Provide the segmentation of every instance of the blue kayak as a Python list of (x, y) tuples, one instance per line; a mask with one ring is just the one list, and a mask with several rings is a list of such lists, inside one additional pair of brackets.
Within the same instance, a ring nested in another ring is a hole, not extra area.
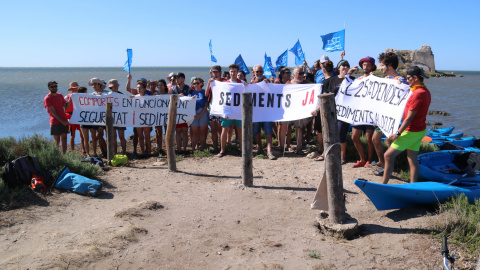
[(452, 133), (455, 127), (448, 127), (450, 128), (445, 128), (435, 129), (429, 130), (426, 135), (428, 136), (437, 135), (448, 135)]
[(464, 133), (453, 133), (451, 134), (431, 134), (429, 137), (433, 139), (437, 139), (437, 138), (441, 139), (452, 138), (459, 138), (463, 137)]
[(451, 143), (458, 146), (466, 147), (470, 147), (474, 145), (475, 137), (471, 137), (453, 138), (442, 138), (436, 137), (438, 138), (432, 137), (432, 141), (429, 143), (438, 145), (440, 147), (444, 145), (446, 143)]
[(457, 186), (434, 182), (422, 182), (402, 184), (380, 184), (367, 181), (363, 179), (358, 179), (353, 182), (367, 195), (378, 211), (410, 207), (416, 207), (422, 205), (445, 201), (449, 198), (464, 193), (471, 203), (480, 198), (480, 185), (476, 184)]
[(419, 177), (431, 181), (443, 183), (449, 183), (456, 179), (459, 182), (476, 182), (480, 183), (480, 176), (477, 170), (476, 175), (464, 176), (466, 172), (465, 169), (468, 165), (467, 160), (471, 152), (459, 150), (444, 150), (442, 151), (438, 151), (425, 153), (418, 156), (419, 170)]

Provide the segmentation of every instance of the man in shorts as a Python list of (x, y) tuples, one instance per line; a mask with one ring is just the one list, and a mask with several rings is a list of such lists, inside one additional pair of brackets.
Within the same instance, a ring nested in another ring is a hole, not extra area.
[[(296, 137), (297, 143), (296, 154), (299, 155), (304, 155), (304, 154), (302, 150), (303, 133), (303, 129), (308, 123), (310, 119), (310, 117), (294, 121), (294, 124), (296, 128)], [(295, 67), (293, 71), (293, 79), (286, 83), (297, 84), (304, 84), (306, 83), (303, 76), (304, 76), (305, 72), (303, 70), (301, 66), (297, 67)]]
[(57, 93), (58, 89), (58, 84), (54, 81), (49, 81), (47, 85), (50, 93), (45, 96), (44, 101), (44, 106), (47, 110), (49, 115), (49, 120), (51, 128), (51, 134), (54, 138), (56, 146), (59, 148), (61, 140), (61, 148), (62, 154), (65, 154), (67, 149), (67, 135), (69, 131), (69, 123), (64, 109), (69, 107), (71, 100), (65, 101), (64, 97), (59, 93)]
[[(397, 55), (393, 52), (389, 52), (387, 53), (381, 53), (379, 57), (379, 69), (384, 73), (388, 75), (384, 78), (397, 80), (399, 84), (403, 83), (408, 84), (405, 78), (397, 72), (398, 62), (399, 64)], [(383, 146), (382, 141), (383, 132), (376, 126), (375, 129), (372, 140), (379, 160), (377, 163), (378, 166), (383, 168), (385, 163), (384, 154), (384, 150)]]
[[(84, 156), (86, 156), (86, 152), (84, 148), (84, 144), (83, 135), (79, 124), (69, 124), (70, 138), (70, 145), (71, 151), (74, 151), (75, 144), (76, 130), (78, 130), (80, 135), (81, 140), (81, 144), (83, 155)], [(68, 94), (65, 96), (65, 100), (67, 103), (73, 93), (77, 93), (79, 86), (77, 82), (71, 82), (69, 85), (69, 89), (66, 91), (70, 91), (72, 92)], [(69, 107), (65, 109), (66, 114), (68, 119), (72, 118), (73, 108), (73, 103), (70, 103)]]
[[(126, 127), (121, 127), (113, 126), (114, 130), (114, 153), (117, 154), (118, 147), (117, 144), (117, 134), (120, 141), (120, 142), (122, 150), (122, 154), (125, 155), (126, 153), (126, 144), (125, 133)], [(119, 87), (119, 85), (118, 80), (114, 79), (110, 79), (108, 83), (108, 86), (111, 91), (110, 93), (114, 93), (123, 94), (122, 92), (118, 91)]]
[[(273, 122), (265, 122), (253, 122), (253, 134), (257, 143), (258, 149), (257, 154), (264, 154), (261, 137), (261, 128), (263, 127), (266, 139), (267, 145), (267, 155), (270, 160), (275, 160), (276, 158), (272, 151), (273, 145), (272, 141), (273, 127)], [(268, 82), (268, 78), (264, 77), (264, 71), (262, 65), (255, 65), (253, 68), (253, 73), (254, 77), (250, 84), (259, 83), (263, 81)]]
[[(230, 130), (232, 126), (235, 128), (238, 135), (240, 148), (241, 149), (242, 120), (234, 119), (223, 118), (221, 122), (221, 138), (220, 143), (221, 149), (219, 154), (217, 154), (217, 157), (221, 157), (225, 156), (225, 152), (227, 143), (229, 136)], [(231, 64), (229, 67), (229, 72), (230, 78), (236, 78), (238, 79), (225, 80), (225, 82), (239, 83), (243, 83), (237, 76), (240, 67), (236, 64)]]
[(417, 181), (419, 170), (418, 162), (417, 158), (421, 142), (426, 133), (426, 117), (431, 101), (431, 93), (423, 83), (424, 79), (428, 79), (423, 70), (417, 66), (413, 66), (408, 69), (406, 78), (412, 92), (407, 101), (403, 117), (403, 122), (395, 134), (391, 135), (386, 139), (392, 143), (385, 153), (385, 169), (382, 184), (387, 184), (393, 171), (395, 157), (405, 150), (407, 150), (407, 156), (410, 167), (410, 182), (412, 183)]
[[(373, 138), (374, 129), (373, 125), (352, 125), (352, 133), (351, 137), (357, 152), (358, 152), (360, 158), (361, 159), (351, 166), (354, 168), (363, 167), (370, 165), (372, 160), (374, 148), (373, 142), (372, 138)], [(375, 59), (369, 56), (363, 58), (359, 61), (359, 65), (363, 70), (364, 75), (357, 79), (361, 80), (367, 77), (376, 70)], [(367, 142), (368, 152), (368, 160), (366, 158), (363, 146), (360, 139), (363, 132), (365, 133)]]
[[(216, 153), (220, 150), (218, 150), (219, 139), (221, 131), (221, 127), (222, 117), (210, 115), (209, 123), (210, 125), (212, 136), (213, 152)], [(220, 76), (222, 75), (221, 66), (216, 65), (211, 68), (210, 73), (211, 78), (209, 80), (206, 89), (205, 95), (208, 99), (209, 105), (209, 112), (210, 109), (212, 97), (211, 93), (212, 89), (210, 84), (215, 80), (222, 82), (226, 80)]]

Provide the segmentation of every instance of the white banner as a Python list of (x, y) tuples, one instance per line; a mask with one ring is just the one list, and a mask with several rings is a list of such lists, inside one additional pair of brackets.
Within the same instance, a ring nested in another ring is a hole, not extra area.
[(245, 85), (241, 83), (227, 83), (216, 81), (212, 82), (212, 104), (210, 114), (227, 118), (241, 120), (242, 114), (241, 102), (242, 98), (242, 93), (247, 92), (252, 93), (253, 97), (253, 122), (274, 121), (291, 121), (311, 117), (311, 112), (316, 109), (320, 88), (320, 84), (274, 84), (262, 82), (255, 84)]
[(355, 80), (352, 82), (346, 79), (343, 81), (336, 98), (337, 119), (355, 125), (374, 125), (379, 127), (387, 137), (397, 131), (402, 118), (406, 103), (411, 92), (409, 86), (405, 84), (399, 84), (398, 80), (381, 78), (372, 75), (360, 80)]
[[(116, 93), (111, 93), (99, 96), (90, 94), (82, 94), (76, 93), (71, 95), (74, 108), (72, 116), (69, 121), (71, 124), (90, 125), (105, 125), (106, 104), (111, 101), (112, 105), (113, 125), (116, 127), (132, 127), (161, 126), (166, 125), (168, 121), (168, 108), (170, 100), (170, 95), (143, 96), (133, 97)], [(179, 97), (177, 108), (177, 117), (176, 124), (186, 123), (190, 124), (194, 120), (195, 113), (196, 99), (189, 97)]]

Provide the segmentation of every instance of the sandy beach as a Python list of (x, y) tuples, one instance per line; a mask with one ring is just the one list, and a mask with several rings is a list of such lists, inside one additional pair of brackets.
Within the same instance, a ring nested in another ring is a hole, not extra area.
[[(351, 240), (329, 237), (319, 231), (316, 221), (317, 210), (311, 210), (310, 206), (325, 163), (288, 154), (275, 161), (254, 158), (254, 188), (243, 188), (241, 177), (241, 156), (187, 158), (177, 162), (178, 172), (169, 172), (164, 159), (155, 157), (131, 161), (125, 166), (113, 168), (100, 177), (105, 183), (102, 193), (96, 198), (56, 191), (40, 200), (37, 205), (0, 213), (0, 269), (408, 269), (441, 269), (441, 243), (427, 232), (436, 218), (441, 218), (429, 208), (411, 208), (388, 211), (377, 211), (369, 200), (353, 183), (353, 179), (364, 178), (379, 183), (381, 178), (371, 174), (371, 168), (351, 168), (351, 162), (343, 166), (343, 174), (347, 213), (358, 221), (360, 233)], [(457, 254), (457, 266), (462, 266), (462, 253)], [(403, 183), (393, 179), (391, 183)]]

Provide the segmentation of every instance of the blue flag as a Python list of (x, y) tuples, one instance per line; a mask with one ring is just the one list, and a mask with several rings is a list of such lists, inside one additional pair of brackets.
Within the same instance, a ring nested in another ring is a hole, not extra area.
[(240, 69), (241, 70), (242, 70), (247, 74), (251, 73), (250, 72), (243, 59), (240, 53), (239, 56), (235, 59), (234, 63), (238, 65)]
[(279, 56), (276, 61), (276, 66), (275, 71), (278, 71), (278, 69), (280, 66), (284, 66), (287, 67), (288, 65), (288, 50), (287, 50)]
[(298, 39), (297, 41), (293, 48), (290, 49), (290, 50), (295, 56), (295, 65), (300, 66), (298, 65), (303, 65), (303, 61), (305, 60), (305, 56), (299, 41)]
[(123, 70), (127, 71), (130, 75), (131, 70), (132, 58), (132, 49), (127, 49), (127, 58), (128, 56), (127, 60), (124, 65)]
[(268, 78), (272, 77), (272, 75), (275, 79), (276, 77), (275, 73), (271, 59), (271, 57), (267, 57), (266, 52), (264, 58), (265, 58), (265, 62), (263, 70), (264, 70), (263, 76), (267, 77)]
[(328, 51), (326, 52), (342, 51), (344, 50), (345, 42), (345, 29), (342, 30), (337, 32), (331, 33), (324, 35), (321, 36), (323, 43), (323, 50)]
[(211, 61), (217, 63), (217, 61), (212, 52), (212, 41), (210, 40), (209, 46), (211, 57)]

